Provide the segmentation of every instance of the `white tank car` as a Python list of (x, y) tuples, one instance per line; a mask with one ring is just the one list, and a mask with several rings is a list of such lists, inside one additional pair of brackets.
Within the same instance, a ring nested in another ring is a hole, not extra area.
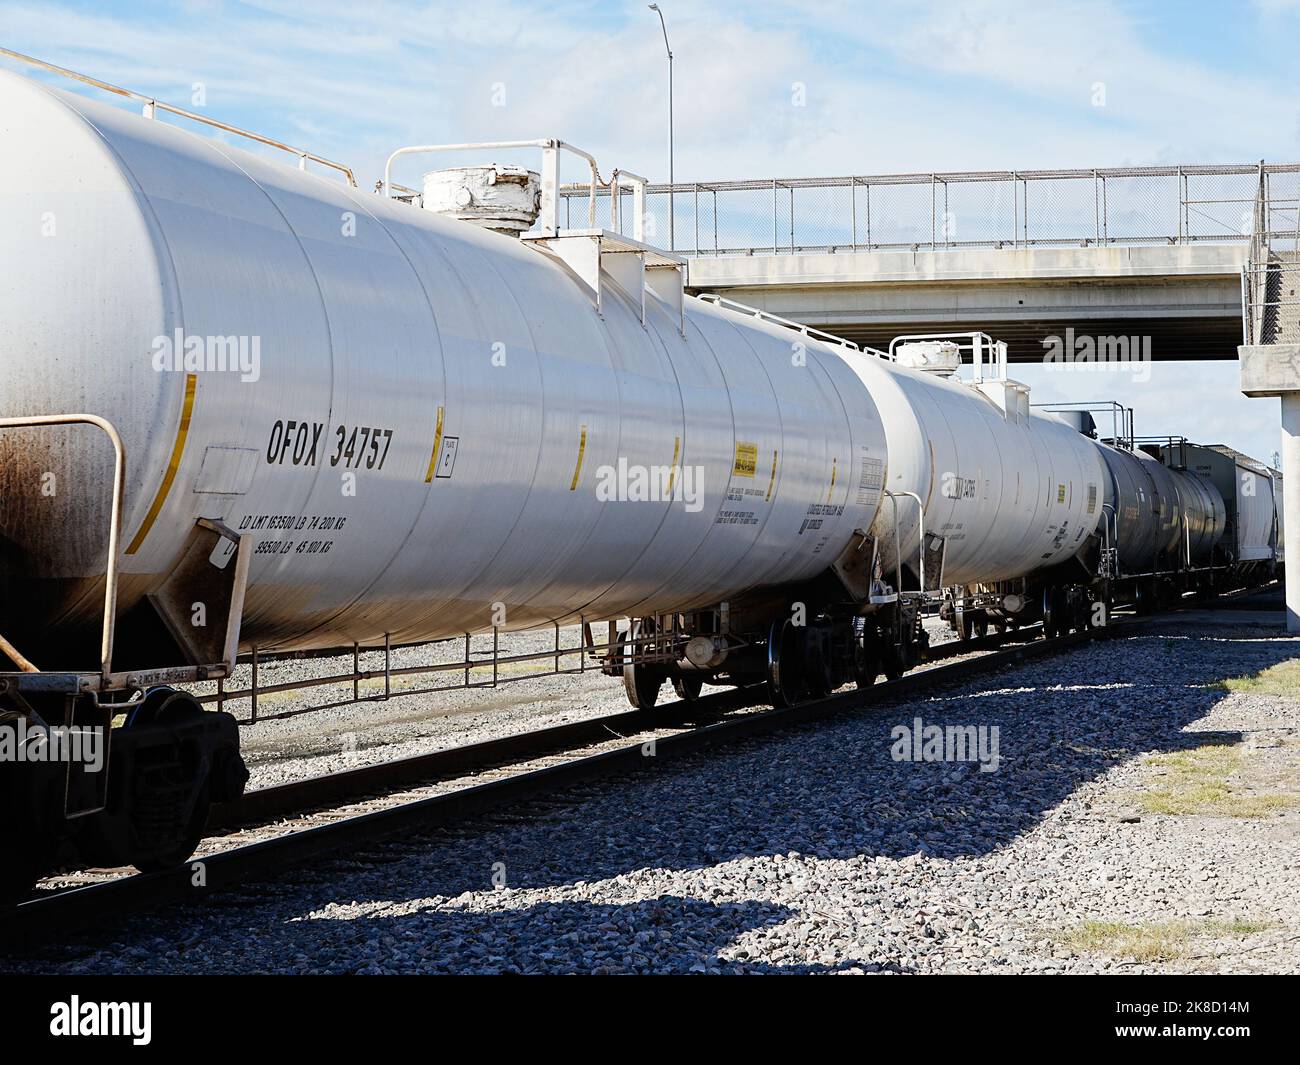
[[(127, 459), (120, 608), (126, 615), (174, 564), (198, 518), (214, 518), (255, 538), (240, 644), (286, 648), (425, 639), (503, 626), (628, 615), (714, 603), (751, 587), (813, 578), (877, 515), (886, 444), (879, 414), (848, 365), (829, 346), (806, 340), (807, 366), (794, 364), (788, 331), (688, 299), (683, 337), (677, 317), (652, 298), (644, 326), (639, 302), (611, 288), (597, 312), (590, 289), (556, 257), (515, 240), (392, 202), (168, 125), (0, 74), (5, 285), (0, 286), (2, 416), (84, 411), (108, 418), (124, 437)], [(40, 634), (99, 623), (112, 451), (94, 430), (80, 427), (0, 432), (0, 567), (6, 584), (0, 632)], [(676, 468), (677, 502), (602, 501), (597, 489), (619, 467)], [(167, 361), (197, 337), (210, 361), (203, 370)], [(247, 371), (210, 368), (220, 351), (243, 354)]]
[(886, 488), (895, 495), (883, 503), (876, 531), (886, 578), (895, 572), (896, 559), (893, 523), (896, 512), (902, 562), (917, 572), (921, 532), (916, 495), (923, 504), (924, 532), (944, 538), (942, 575), (926, 572), (927, 589), (987, 583), (1021, 577), (1071, 558), (1100, 523), (1104, 469), (1093, 444), (1054, 416), (1030, 410), (1025, 388), (1004, 378), (974, 385), (932, 370), (915, 369), (880, 359), (854, 359), (852, 365), (883, 416), (890, 449)]

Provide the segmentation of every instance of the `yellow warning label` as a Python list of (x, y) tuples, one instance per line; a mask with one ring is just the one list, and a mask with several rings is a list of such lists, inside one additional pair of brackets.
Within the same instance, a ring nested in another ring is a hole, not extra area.
[(758, 451), (757, 443), (738, 441), (735, 448), (735, 457), (733, 465), (733, 476), (754, 478), (756, 474)]
[(1063, 504), (1066, 502), (1066, 487), (1063, 483), (1058, 486), (1058, 503)]

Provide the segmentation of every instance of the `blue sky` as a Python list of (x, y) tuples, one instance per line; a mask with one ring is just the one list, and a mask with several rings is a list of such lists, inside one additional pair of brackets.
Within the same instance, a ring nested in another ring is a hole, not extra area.
[[(1009, 0), (695, 3), (663, 0), (676, 60), (676, 177), (681, 180), (917, 171), (1300, 160), (1300, 95), (1293, 47), (1300, 36), (1300, 0), (1013, 2)], [(413, 0), (118, 3), (0, 0), (0, 44), (190, 107), (196, 83), (203, 85), (205, 112), (346, 162), (371, 186), (393, 146), (416, 142), (559, 136), (592, 150), (607, 168), (617, 165), (662, 181), (667, 178), (665, 64), (658, 21), (643, 3), (525, 2), (418, 3)], [(1247, 401), (1237, 393), (1235, 363), (1193, 368), (1170, 363), (1122, 398), (1137, 405), (1142, 431), (1180, 432), (1169, 412), (1184, 411), (1203, 437), (1216, 436), (1268, 459), (1278, 445), (1276, 401)], [(1074, 398), (1038, 371), (1023, 373), (1045, 401)], [(792, 106), (794, 87), (802, 86), (805, 106)], [(1104, 106), (1095, 106), (1097, 84), (1104, 85)]]

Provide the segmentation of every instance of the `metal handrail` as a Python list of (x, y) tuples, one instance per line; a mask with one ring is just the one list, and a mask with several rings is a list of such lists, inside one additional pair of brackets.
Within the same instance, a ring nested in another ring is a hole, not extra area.
[(77, 413), (73, 414), (0, 418), (0, 429), (44, 427), (57, 425), (86, 424), (99, 428), (109, 437), (114, 449), (114, 474), (105, 576), (105, 591), (101, 638), (101, 676), (106, 682), (110, 673), (114, 639), (118, 588), (118, 575), (125, 475), (125, 448), (118, 431), (108, 420), (92, 414)]
[[(865, 351), (858, 344), (836, 335), (774, 314), (759, 308), (713, 293), (706, 293), (696, 296), (699, 300), (747, 314), (756, 318), (789, 328), (814, 339), (824, 340), (855, 351)], [(864, 349), (868, 353), (884, 357), (884, 353), (873, 349)]]
[(1240, 176), (1258, 173), (1262, 165), (1265, 174), (1300, 173), (1300, 162), (1275, 164), (1215, 164), (1200, 165), (1030, 170), (901, 173), (798, 178), (772, 178), (650, 184), (649, 193), (686, 192), (697, 189), (710, 192), (770, 190), (774, 181), (781, 189), (845, 187), (851, 184), (866, 185), (944, 183), (977, 183), (995, 181), (1083, 180), (1097, 178)]
[(892, 339), (886, 357), (891, 361), (897, 361), (896, 347), (901, 344), (932, 341), (954, 341), (960, 349), (962, 340), (968, 342), (972, 355), (973, 383), (984, 382), (984, 352), (988, 350), (990, 357), (990, 370), (994, 367), (993, 359), (997, 360), (997, 380), (1007, 380), (1007, 349), (1005, 343), (995, 341), (986, 333), (979, 331), (968, 332), (913, 334), (903, 334)]
[(143, 102), (143, 116), (152, 119), (157, 109), (296, 155), (299, 160), (299, 169), (305, 170), (308, 160), (343, 173), (352, 188), (357, 185), (352, 169), (342, 164), (276, 140), (167, 103), (148, 96), (0, 46), (0, 54), (119, 96)]
[[(885, 495), (894, 501), (898, 496), (906, 496), (915, 500), (918, 505), (918, 535), (919, 539), (918, 554), (918, 578), (920, 586), (919, 597), (924, 601), (931, 598), (932, 593), (926, 589), (925, 552), (925, 525), (924, 502), (918, 493), (906, 490), (894, 491), (886, 488)], [(895, 500), (893, 514), (896, 534), (898, 528), (897, 505)], [(900, 586), (898, 590), (900, 597), (905, 594)], [(936, 594), (942, 590), (937, 588)]]
[[(1244, 178), (1289, 175), (1285, 191), (1289, 193), (1300, 163), (1247, 164), (859, 175), (813, 178), (780, 178), (653, 184), (645, 190), (660, 221), (671, 195), (694, 204), (694, 244), (683, 249), (690, 255), (799, 254), (847, 251), (912, 251), (967, 248), (1015, 248), (1247, 242), (1251, 234), (1229, 216), (1249, 211), (1257, 196)], [(961, 240), (948, 230), (949, 190), (960, 198), (952, 203), (968, 204), (969, 190), (985, 184), (1002, 196), (983, 213), (960, 207), (967, 220)], [(1300, 239), (1300, 214), (1286, 195), (1274, 195), (1266, 211), (1268, 235)], [(1145, 196), (1150, 182), (1160, 183), (1155, 200), (1135, 205), (1125, 201), (1135, 181)], [(796, 194), (819, 191), (810, 214), (800, 215)], [(1063, 194), (1074, 225), (1062, 225), (1056, 212)], [(910, 188), (918, 197), (901, 200), (884, 192)], [(1216, 206), (1231, 210), (1221, 219), (1210, 210)], [(828, 212), (826, 193), (840, 193)], [(1211, 182), (1210, 188), (1191, 187), (1191, 181)], [(882, 191), (883, 208), (877, 203), (876, 189)], [(560, 191), (567, 204), (574, 193)], [(757, 201), (765, 193), (766, 208)]]

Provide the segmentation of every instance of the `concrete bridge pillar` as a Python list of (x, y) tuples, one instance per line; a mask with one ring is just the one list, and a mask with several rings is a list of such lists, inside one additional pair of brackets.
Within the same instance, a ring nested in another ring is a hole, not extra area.
[(1287, 626), (1289, 632), (1300, 633), (1300, 390), (1285, 393), (1281, 396), (1282, 454), (1284, 489), (1283, 525), (1285, 533)]
[(1242, 391), (1249, 396), (1279, 396), (1281, 401), (1284, 550), (1285, 554), (1287, 627), (1289, 632), (1300, 633), (1300, 344), (1245, 345), (1239, 348)]

